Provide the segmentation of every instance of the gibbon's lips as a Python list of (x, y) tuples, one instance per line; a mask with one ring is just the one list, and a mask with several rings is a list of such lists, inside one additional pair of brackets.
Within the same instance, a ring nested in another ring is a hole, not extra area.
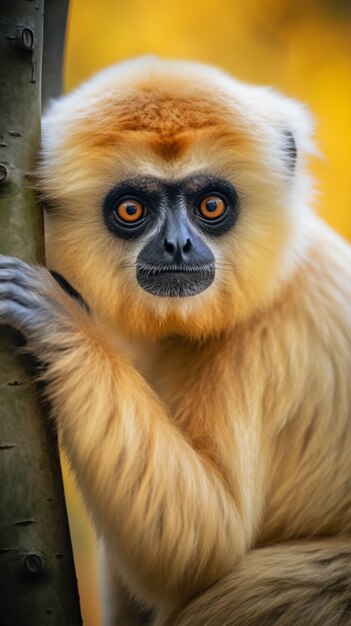
[(199, 294), (209, 287), (213, 282), (215, 275), (215, 265), (211, 263), (202, 266), (194, 265), (159, 265), (157, 266), (144, 264), (137, 266), (136, 278), (139, 285), (147, 292), (157, 296), (166, 297), (187, 297)]

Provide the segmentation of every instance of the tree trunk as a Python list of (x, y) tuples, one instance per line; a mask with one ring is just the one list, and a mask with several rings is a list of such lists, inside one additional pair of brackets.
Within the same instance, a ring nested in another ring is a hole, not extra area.
[(42, 104), (44, 109), (50, 99), (58, 97), (62, 91), (62, 73), (61, 68), (64, 55), (64, 49), (66, 22), (69, 0), (45, 0), (44, 42), (43, 57), (43, 73), (42, 96)]
[[(80, 612), (57, 447), (56, 436), (40, 411), (33, 384), (28, 375), (23, 359), (16, 354), (16, 347), (23, 341), (19, 335), (2, 326), (0, 333), (0, 626), (77, 626), (81, 624)], [(0, 91), (0, 253), (19, 257), (31, 263), (44, 261), (42, 221), (33, 191), (28, 183), (28, 174), (32, 171), (38, 148), (40, 129), (41, 74), (44, 0), (2, 0), (0, 16), (0, 56), (1, 60)]]

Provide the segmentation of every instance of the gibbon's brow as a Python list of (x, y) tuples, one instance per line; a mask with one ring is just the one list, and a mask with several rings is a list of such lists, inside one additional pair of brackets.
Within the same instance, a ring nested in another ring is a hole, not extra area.
[(185, 194), (188, 195), (194, 195), (198, 193), (213, 190), (226, 191), (232, 194), (235, 192), (234, 187), (226, 180), (217, 176), (205, 174), (199, 174), (197, 175), (189, 176), (182, 179), (174, 180), (168, 180), (150, 176), (146, 177), (133, 177), (120, 182), (112, 190), (115, 194), (122, 195), (134, 192), (146, 193), (151, 197), (157, 198), (165, 194), (171, 193), (177, 195)]

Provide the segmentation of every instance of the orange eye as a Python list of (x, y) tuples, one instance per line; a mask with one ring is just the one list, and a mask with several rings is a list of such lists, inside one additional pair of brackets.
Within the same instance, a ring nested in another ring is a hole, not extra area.
[(144, 214), (144, 208), (142, 204), (138, 201), (133, 199), (127, 199), (120, 203), (117, 208), (116, 212), (119, 218), (123, 221), (131, 223), (138, 221)]
[(215, 219), (222, 216), (226, 209), (226, 205), (224, 201), (220, 197), (214, 196), (207, 196), (201, 201), (199, 209), (202, 216), (207, 219), (212, 220), (210, 219)]

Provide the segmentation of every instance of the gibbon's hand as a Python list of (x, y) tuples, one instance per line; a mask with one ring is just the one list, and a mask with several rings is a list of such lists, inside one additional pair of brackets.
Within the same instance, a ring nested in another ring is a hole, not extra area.
[(43, 267), (31, 266), (17, 258), (0, 255), (0, 323), (10, 325), (23, 333), (29, 341), (43, 340), (52, 330), (54, 326), (63, 328), (74, 310), (78, 312), (80, 308), (59, 286), (48, 270)]

